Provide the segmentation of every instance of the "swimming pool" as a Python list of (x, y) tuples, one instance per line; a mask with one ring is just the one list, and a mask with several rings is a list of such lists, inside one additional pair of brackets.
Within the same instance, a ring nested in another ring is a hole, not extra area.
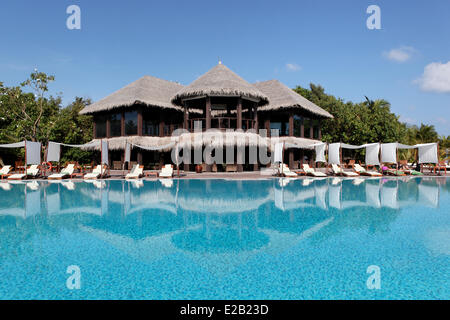
[[(90, 183), (69, 181), (50, 183), (46, 181), (0, 185), (0, 299), (362, 299), (450, 299), (450, 180), (446, 178), (416, 178), (401, 179), (300, 179), (296, 180), (276, 179), (248, 181), (204, 180), (122, 181), (118, 180), (98, 181)], [(66, 282), (73, 273), (67, 273), (69, 265), (79, 267), (80, 289), (68, 289)], [(374, 273), (367, 272), (369, 265), (378, 268), (379, 289), (368, 287), (367, 281)]]

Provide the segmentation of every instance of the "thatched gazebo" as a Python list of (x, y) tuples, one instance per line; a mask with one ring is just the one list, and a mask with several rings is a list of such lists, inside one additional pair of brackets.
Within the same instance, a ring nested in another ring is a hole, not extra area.
[[(216, 142), (213, 138), (214, 133), (201, 133), (209, 129), (215, 129), (222, 132), (221, 147), (262, 146), (271, 148), (276, 141), (285, 141), (301, 150), (321, 140), (320, 120), (333, 117), (329, 113), (306, 99), (278, 81), (274, 80), (252, 84), (244, 80), (224, 65), (220, 63), (187, 86), (149, 76), (145, 76), (104, 98), (84, 108), (80, 113), (94, 115), (94, 141), (108, 139), (112, 162), (124, 161), (123, 151), (127, 143), (154, 150), (134, 149), (132, 155), (138, 163), (144, 164), (144, 154), (147, 162), (163, 164), (169, 158), (167, 154), (175, 145), (182, 146), (190, 145), (194, 148), (202, 148)], [(281, 140), (273, 139), (257, 133), (259, 129), (278, 130)], [(298, 150), (289, 150), (289, 163), (292, 167), (295, 156), (299, 156)], [(184, 129), (184, 134), (177, 136), (172, 134), (178, 129)], [(185, 164), (185, 171), (194, 168)], [(243, 166), (238, 164), (238, 171), (243, 171)], [(230, 130), (240, 130), (235, 132), (227, 132)], [(200, 134), (202, 139), (196, 139)]]

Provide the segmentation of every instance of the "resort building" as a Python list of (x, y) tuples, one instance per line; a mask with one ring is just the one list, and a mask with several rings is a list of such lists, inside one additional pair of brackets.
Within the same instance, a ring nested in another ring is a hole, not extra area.
[[(229, 130), (241, 129), (244, 135), (253, 135), (261, 129), (267, 129), (269, 139), (271, 130), (278, 130), (278, 139), (296, 147), (285, 149), (285, 162), (294, 168), (305, 161), (312, 161), (310, 145), (321, 141), (321, 121), (334, 117), (329, 113), (292, 90), (277, 80), (273, 80), (251, 84), (240, 77), (225, 66), (220, 63), (187, 86), (149, 76), (145, 76), (99, 101), (83, 109), (80, 113), (94, 115), (94, 140), (105, 139), (109, 142), (110, 156), (110, 163), (119, 166), (124, 159), (124, 150), (127, 141), (134, 144), (160, 150), (133, 149), (131, 159), (150, 168), (157, 168), (164, 163), (170, 163), (170, 155), (171, 147), (165, 147), (170, 143), (173, 132), (177, 129), (184, 129), (193, 135), (200, 130), (217, 129), (227, 136)], [(242, 165), (236, 165), (236, 171), (258, 170), (260, 164), (251, 164), (247, 161)], [(185, 164), (184, 170), (193, 170), (193, 165)], [(208, 171), (218, 169), (211, 166), (205, 166)], [(205, 138), (202, 147), (209, 143)]]

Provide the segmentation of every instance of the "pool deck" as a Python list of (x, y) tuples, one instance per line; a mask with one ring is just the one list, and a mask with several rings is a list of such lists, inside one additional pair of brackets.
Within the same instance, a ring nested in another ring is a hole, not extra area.
[[(230, 172), (203, 172), (201, 173), (180, 171), (180, 175), (179, 179), (216, 179), (239, 180), (265, 180), (279, 177), (258, 171)], [(379, 178), (395, 179), (396, 178), (424, 177), (428, 178), (433, 177), (437, 178), (450, 177), (450, 173), (438, 175), (427, 173), (422, 176), (411, 176), (409, 175), (396, 177), (391, 175), (385, 175)], [(129, 171), (115, 170), (110, 170), (110, 174), (108, 178), (104, 178), (102, 179), (111, 180), (124, 179), (124, 175)], [(147, 180), (155, 180), (162, 179), (155, 174), (159, 171), (144, 171), (147, 175), (140, 179)], [(310, 176), (300, 175), (297, 177), (291, 179), (302, 179), (306, 178), (313, 179), (324, 179), (322, 178), (317, 178)], [(331, 171), (328, 171), (328, 177), (337, 177), (347, 179), (355, 179), (352, 177), (331, 175)], [(77, 176), (69, 180), (81, 181), (84, 179), (80, 176)], [(373, 177), (367, 176), (358, 176), (354, 178), (366, 178), (373, 179)], [(41, 178), (39, 179), (33, 179), (24, 180), (22, 181), (38, 180), (46, 180), (46, 178)], [(177, 172), (175, 169), (173, 178), (178, 179)], [(325, 173), (325, 168), (315, 169)], [(8, 179), (3, 179), (2, 182), (8, 182)]]

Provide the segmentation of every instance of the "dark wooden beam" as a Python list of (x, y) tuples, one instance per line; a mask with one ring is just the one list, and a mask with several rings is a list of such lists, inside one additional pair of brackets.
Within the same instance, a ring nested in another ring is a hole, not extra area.
[(294, 136), (294, 115), (291, 111), (289, 114), (289, 136)]
[(108, 115), (106, 118), (106, 137), (109, 138), (111, 137), (111, 132), (110, 128), (111, 130), (110, 125), (111, 123), (110, 118)]
[(126, 113), (122, 112), (121, 121), (121, 136), (125, 136), (125, 114)]
[(239, 97), (237, 103), (237, 123), (236, 128), (238, 129), (242, 129), (242, 99), (243, 98)]
[(139, 107), (137, 111), (138, 113), (137, 122), (137, 132), (138, 136), (142, 136), (143, 134), (143, 112), (142, 108)]
[(321, 140), (322, 140), (322, 134), (321, 127), (322, 123), (321, 120), (318, 121), (319, 131), (318, 130), (319, 134), (318, 139)]
[(206, 125), (206, 129), (210, 129), (211, 127), (211, 99), (208, 95), (208, 97), (206, 97), (205, 110), (205, 114), (206, 122), (205, 127)]
[(302, 119), (300, 123), (300, 137), (304, 138), (304, 119), (302, 116)]
[(184, 105), (184, 119), (183, 128), (187, 130), (188, 130), (188, 116), (187, 107), (188, 106)]

